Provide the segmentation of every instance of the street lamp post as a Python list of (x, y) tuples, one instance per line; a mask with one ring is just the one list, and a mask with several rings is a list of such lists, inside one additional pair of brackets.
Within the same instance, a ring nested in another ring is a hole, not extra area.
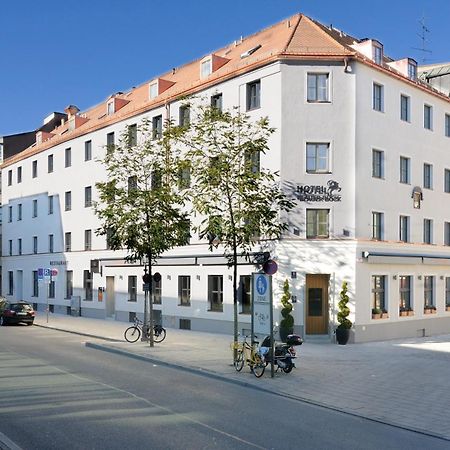
[(148, 285), (150, 280), (150, 276), (147, 272), (147, 262), (144, 258), (143, 264), (144, 262), (144, 274), (142, 277), (144, 284), (144, 315), (142, 331), (141, 341), (146, 342), (148, 342), (148, 291), (149, 293)]

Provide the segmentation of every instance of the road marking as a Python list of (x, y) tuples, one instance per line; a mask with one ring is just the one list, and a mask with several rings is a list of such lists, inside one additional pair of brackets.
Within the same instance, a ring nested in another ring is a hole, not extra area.
[(22, 450), (22, 448), (17, 445), (7, 437), (7, 436), (0, 432), (0, 449), (5, 450)]

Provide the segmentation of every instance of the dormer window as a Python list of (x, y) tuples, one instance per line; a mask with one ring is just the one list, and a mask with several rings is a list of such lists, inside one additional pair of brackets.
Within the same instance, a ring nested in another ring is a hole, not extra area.
[(149, 87), (149, 98), (152, 99), (156, 98), (158, 95), (158, 83), (157, 81), (155, 82), (150, 84)]
[(115, 110), (114, 112), (114, 101), (111, 101), (107, 103), (107, 115), (111, 115), (114, 114)]
[(201, 63), (201, 78), (205, 78), (211, 74), (212, 72), (212, 61), (211, 59), (207, 59)]
[(383, 49), (381, 45), (374, 42), (373, 43), (373, 60), (376, 64), (380, 65), (382, 64), (383, 56)]
[(408, 59), (408, 78), (415, 81), (417, 80), (417, 63), (414, 61), (410, 59), (409, 61)]

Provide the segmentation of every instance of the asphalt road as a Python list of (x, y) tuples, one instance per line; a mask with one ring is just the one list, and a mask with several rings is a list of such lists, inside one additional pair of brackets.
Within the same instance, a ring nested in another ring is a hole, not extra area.
[(0, 327), (0, 432), (24, 450), (81, 449), (219, 449), (375, 449), (448, 449), (450, 442), (404, 430), (221, 381), (85, 347), (86, 338), (53, 330), (20, 326)]

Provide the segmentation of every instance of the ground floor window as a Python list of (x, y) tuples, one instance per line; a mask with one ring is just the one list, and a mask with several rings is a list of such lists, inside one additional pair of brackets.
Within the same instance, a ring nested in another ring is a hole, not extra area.
[(158, 281), (152, 280), (153, 300), (153, 304), (161, 304), (162, 302), (162, 281), (161, 279)]
[(73, 271), (66, 271), (66, 299), (70, 299), (73, 295)]
[(55, 298), (55, 281), (53, 280), (49, 282), (48, 293), (48, 297), (51, 298)]
[(329, 238), (329, 209), (306, 209), (306, 236), (308, 239), (319, 238)]
[(238, 294), (239, 300), (241, 307), (241, 314), (251, 314), (251, 275), (245, 275), (240, 277), (239, 282), (239, 288)]
[(179, 305), (182, 306), (190, 306), (191, 290), (191, 277), (189, 276), (179, 276), (178, 279), (178, 289)]
[(83, 275), (83, 285), (85, 292), (85, 300), (90, 301), (94, 300), (93, 299), (93, 290), (92, 273), (88, 270), (84, 270)]
[(128, 276), (128, 301), (132, 302), (136, 302), (137, 300), (137, 276)]
[(403, 310), (409, 310), (412, 308), (411, 295), (411, 276), (400, 276), (399, 279), (400, 309)]
[(445, 296), (446, 306), (449, 307), (450, 307), (450, 277), (446, 277), (445, 280)]
[(386, 280), (386, 276), (382, 275), (372, 275), (372, 308), (376, 310), (380, 310), (380, 312), (386, 311), (386, 285), (385, 287)]
[(424, 306), (425, 308), (434, 306), (434, 277), (432, 276), (425, 276), (424, 279)]
[(219, 275), (208, 275), (208, 296), (209, 310), (212, 311), (223, 312), (223, 276)]
[(14, 282), (13, 271), (8, 271), (8, 295), (13, 295), (14, 286)]
[(38, 297), (39, 295), (39, 290), (38, 275), (38, 271), (32, 271), (32, 297)]

